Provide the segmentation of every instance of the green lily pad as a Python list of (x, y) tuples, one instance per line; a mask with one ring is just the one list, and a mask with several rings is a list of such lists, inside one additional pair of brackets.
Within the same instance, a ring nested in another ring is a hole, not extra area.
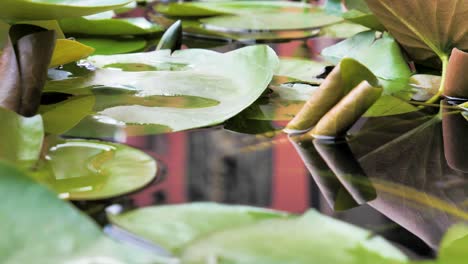
[(59, 22), (62, 29), (66, 34), (75, 34), (98, 35), (110, 36), (133, 35), (138, 35), (160, 33), (164, 32), (164, 28), (157, 24), (151, 22), (142, 17), (136, 18), (113, 18), (115, 12), (105, 12), (105, 13), (88, 16), (85, 17), (61, 19)]
[(280, 76), (292, 78), (298, 81), (307, 82), (317, 82), (318, 76), (325, 72), (325, 67), (332, 65), (326, 62), (322, 62), (314, 60), (310, 60), (299, 58), (290, 58), (282, 57), (280, 59), (280, 63), (279, 67), (275, 73), (275, 76)]
[(133, 38), (118, 39), (100, 38), (78, 38), (79, 42), (94, 48), (95, 50), (93, 54), (96, 55), (108, 55), (121, 54), (139, 51), (143, 50), (147, 45), (147, 41), (143, 39)]
[(157, 244), (174, 253), (179, 253), (185, 247), (194, 241), (215, 232), (223, 230), (252, 224), (262, 220), (277, 218), (284, 218), (288, 216), (287, 214), (271, 210), (242, 206), (229, 206), (211, 203), (196, 203), (192, 204), (169, 206), (158, 206), (145, 208), (132, 211), (118, 215), (111, 215), (110, 219), (113, 224)]
[(284, 12), (278, 13), (261, 13), (232, 16), (219, 16), (211, 18), (206, 18), (200, 20), (204, 27), (210, 30), (224, 31), (229, 32), (260, 31), (276, 31), (317, 29), (324, 26), (340, 22), (343, 20), (338, 17), (329, 15), (317, 9), (311, 12), (303, 13)]
[(411, 75), (411, 71), (397, 43), (394, 38), (387, 34), (380, 36), (376, 36), (376, 31), (367, 31), (358, 34), (351, 38), (343, 41), (333, 46), (327, 48), (322, 51), (323, 56), (332, 63), (336, 64), (342, 59), (346, 57), (353, 58), (361, 63), (373, 72), (379, 79), (386, 93), (391, 94), (398, 93), (400, 97), (407, 99), (411, 98), (411, 92), (408, 88), (409, 79)]
[(371, 236), (370, 232), (343, 222), (321, 215), (313, 210), (296, 219), (276, 219), (263, 221), (256, 224), (221, 231), (196, 241), (184, 250), (182, 257), (183, 263), (206, 263), (210, 261), (217, 261), (217, 263), (241, 263), (245, 264), (268, 263), (272, 264), (279, 263), (338, 263), (342, 264), (355, 263), (362, 264), (364, 259), (369, 263), (396, 263), (406, 261), (406, 256), (388, 242), (378, 236)]
[(58, 199), (56, 195), (32, 180), (26, 175), (15, 168), (0, 161), (0, 193), (3, 201), (0, 205), (0, 214), (3, 218), (0, 222), (0, 247), (2, 251), (0, 255), (0, 262), (5, 264), (24, 263), (47, 263), (51, 264), (74, 263), (165, 263), (162, 258), (136, 248), (119, 244), (109, 239), (100, 231), (99, 227), (88, 218), (69, 204)]
[(352, 37), (357, 34), (368, 30), (370, 29), (366, 27), (358, 24), (347, 22), (345, 22), (347, 21), (343, 22), (326, 26), (320, 29), (320, 34), (318, 34), (322, 37), (341, 38), (348, 38)]
[(66, 0), (3, 0), (1, 5), (0, 14), (0, 18), (7, 19), (13, 19), (20, 20), (24, 19), (31, 20), (54, 20), (69, 17), (76, 17), (89, 15), (115, 9), (129, 3), (129, 0), (103, 0), (99, 1), (79, 0), (72, 1)]
[(229, 32), (210, 30), (206, 29), (200, 21), (196, 20), (184, 20), (183, 23), (184, 34), (188, 36), (200, 38), (229, 41), (234, 40), (241, 42), (247, 43), (251, 43), (254, 41), (257, 43), (268, 43), (274, 41), (280, 41), (298, 39), (305, 39), (313, 37), (317, 35), (320, 31), (316, 29), (310, 30), (299, 30), (277, 31), (253, 32)]
[(157, 165), (153, 158), (138, 150), (130, 147), (118, 144), (97, 141), (77, 140), (66, 140), (57, 142), (49, 146), (46, 158), (41, 165), (39, 171), (34, 173), (34, 178), (41, 183), (58, 193), (61, 198), (73, 200), (89, 200), (104, 199), (125, 194), (141, 188), (148, 184), (156, 177)]
[(17, 163), (22, 166), (29, 166), (35, 163), (39, 157), (42, 145), (42, 141), (44, 136), (43, 122), (41, 116), (37, 115), (29, 118), (21, 116), (14, 112), (0, 107), (0, 120), (2, 120), (2, 126), (0, 126), (0, 160), (6, 160), (10, 162)]
[[(117, 105), (104, 109), (99, 109), (96, 115), (105, 118), (108, 125), (110, 120), (117, 126), (134, 125), (158, 125), (168, 127), (172, 132), (218, 124), (234, 116), (253, 103), (263, 92), (272, 78), (278, 64), (278, 60), (273, 50), (266, 46), (251, 46), (224, 54), (206, 50), (188, 50), (176, 51), (171, 55), (169, 50), (158, 51), (147, 53), (107, 56), (98, 56), (90, 57), (88, 62), (98, 68), (94, 71), (88, 71), (82, 76), (75, 77), (69, 72), (64, 72), (50, 76), (53, 80), (47, 83), (45, 90), (49, 92), (59, 92), (80, 95), (94, 95), (97, 89), (103, 91), (111, 91), (109, 95), (120, 93), (134, 93), (142, 100), (150, 100), (151, 96), (171, 98), (175, 96), (182, 97), (195, 97), (200, 99), (187, 101), (196, 104), (182, 105), (151, 105), (141, 103), (132, 105)], [(138, 72), (130, 71), (124, 71), (120, 68), (106, 68), (110, 65), (135, 63), (149, 65), (158, 70), (145, 70)], [(95, 128), (87, 127), (91, 136)], [(54, 119), (46, 122), (55, 123)], [(220, 103), (211, 104), (215, 101)]]
[(292, 12), (300, 13), (313, 7), (312, 5), (301, 3), (297, 3), (286, 1), (224, 1), (218, 2), (215, 1), (211, 2), (195, 2), (175, 3), (171, 3), (167, 5), (156, 5), (156, 11), (165, 15), (173, 17), (199, 17), (220, 15), (227, 14), (249, 14), (269, 12), (275, 12), (284, 10), (285, 8)]
[(416, 107), (408, 102), (393, 96), (389, 95), (384, 95), (376, 101), (372, 106), (364, 115), (364, 117), (378, 117), (394, 115), (402, 114), (416, 111), (421, 110)]

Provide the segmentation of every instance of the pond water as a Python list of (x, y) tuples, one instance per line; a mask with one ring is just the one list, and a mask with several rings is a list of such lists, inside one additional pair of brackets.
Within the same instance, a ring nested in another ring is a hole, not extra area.
[[(277, 209), (300, 214), (311, 208), (315, 208), (321, 212), (374, 231), (406, 249), (416, 258), (433, 257), (442, 237), (449, 227), (458, 222), (468, 222), (468, 159), (463, 155), (468, 146), (466, 138), (468, 123), (461, 115), (438, 114), (438, 109), (427, 109), (403, 115), (375, 118), (363, 118), (350, 130), (347, 141), (336, 143), (314, 141), (297, 137), (289, 137), (280, 130), (286, 123), (244, 119), (241, 115), (229, 121), (225, 125), (182, 132), (144, 136), (130, 136), (125, 129), (115, 128), (113, 141), (124, 143), (142, 150), (156, 159), (159, 167), (157, 179), (145, 188), (132, 194), (108, 200), (74, 203), (105, 225), (104, 207), (117, 203), (123, 205), (124, 210), (152, 205), (177, 204), (199, 201), (210, 201), (231, 204), (243, 204)], [(337, 42), (337, 39), (319, 38), (268, 44), (280, 55), (316, 59), (323, 48)], [(209, 48), (213, 50), (224, 52), (243, 47), (243, 44), (184, 38), (184, 48)], [(131, 104), (146, 104), (143, 99), (128, 94), (126, 99)], [(107, 65), (131, 71), (146, 65)], [(184, 104), (186, 99), (171, 98), (166, 104)], [(213, 104), (200, 98), (191, 98), (205, 104)]]

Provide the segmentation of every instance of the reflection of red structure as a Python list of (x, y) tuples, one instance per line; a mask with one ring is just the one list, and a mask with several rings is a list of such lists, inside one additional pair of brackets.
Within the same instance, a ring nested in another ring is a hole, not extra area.
[[(166, 135), (167, 149), (165, 149), (164, 153), (158, 153), (158, 155), (152, 155), (157, 159), (163, 162), (166, 167), (165, 170), (164, 181), (159, 184), (151, 186), (143, 192), (134, 196), (134, 200), (137, 206), (147, 206), (153, 204), (154, 199), (153, 194), (163, 189), (165, 194), (165, 202), (170, 204), (177, 203), (182, 203), (187, 201), (186, 192), (186, 166), (187, 140), (187, 133), (175, 133), (173, 134)], [(127, 139), (127, 144), (143, 149), (148, 147), (145, 137), (135, 137)], [(151, 152), (146, 152), (151, 155)]]

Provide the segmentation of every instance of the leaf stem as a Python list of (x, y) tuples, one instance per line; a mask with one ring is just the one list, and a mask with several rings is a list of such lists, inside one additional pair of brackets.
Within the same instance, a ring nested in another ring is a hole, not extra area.
[(431, 98), (427, 101), (426, 102), (427, 104), (431, 104), (436, 102), (443, 94), (445, 88), (446, 78), (448, 66), (449, 59), (448, 55), (443, 55), (442, 57), (441, 55), (442, 65), (442, 74), (441, 78), (442, 78), (440, 86), (438, 92)]

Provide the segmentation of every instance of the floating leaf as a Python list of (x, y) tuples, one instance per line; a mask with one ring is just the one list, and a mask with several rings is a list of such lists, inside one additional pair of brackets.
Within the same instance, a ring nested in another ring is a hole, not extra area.
[(315, 29), (311, 30), (295, 30), (281, 31), (251, 32), (227, 32), (221, 31), (209, 30), (204, 27), (202, 23), (197, 20), (183, 20), (184, 34), (189, 36), (209, 39), (222, 40), (228, 40), (226, 41), (235, 40), (241, 42), (248, 43), (252, 43), (254, 40), (256, 43), (263, 42), (261, 43), (283, 40), (301, 39), (305, 39), (313, 37), (319, 34), (319, 30)]
[(156, 49), (157, 50), (166, 49), (170, 49), (172, 53), (176, 50), (180, 50), (182, 45), (183, 32), (182, 28), (182, 24), (180, 20), (178, 20), (168, 28), (164, 34), (161, 38)]
[(117, 215), (110, 215), (111, 222), (118, 227), (133, 233), (161, 246), (174, 253), (180, 253), (183, 248), (195, 241), (212, 233), (223, 230), (253, 224), (259, 221), (277, 218), (285, 218), (289, 216), (285, 213), (264, 209), (242, 206), (231, 206), (209, 203), (196, 203), (192, 204), (169, 206), (159, 206), (140, 209)]
[(383, 95), (368, 109), (364, 115), (364, 117), (378, 117), (394, 115), (402, 114), (412, 112), (420, 110), (408, 102), (393, 96), (389, 95)]
[[(189, 106), (189, 110), (175, 106), (171, 107), (166, 105), (157, 106), (133, 105), (115, 106), (99, 110), (98, 115), (106, 118), (116, 124), (149, 124), (166, 126), (175, 131), (212, 125), (220, 123), (232, 117), (254, 102), (263, 92), (269, 83), (278, 64), (278, 59), (272, 50), (265, 46), (252, 46), (224, 54), (203, 50), (189, 50), (177, 51), (171, 55), (169, 50), (137, 54), (91, 57), (88, 61), (99, 68), (95, 71), (89, 71), (83, 76), (73, 77), (65, 79), (55, 76), (56, 80), (48, 82), (46, 90), (65, 93), (78, 94), (92, 94), (94, 90), (107, 87), (114, 91), (135, 93), (143, 100), (147, 97), (153, 96), (170, 98), (176, 96), (189, 96), (208, 99), (219, 103), (205, 107), (194, 108)], [(123, 70), (126, 66), (136, 64), (149, 67), (139, 67), (140, 71), (127, 71)], [(66, 77), (72, 74), (64, 72)], [(91, 134), (93, 129), (88, 127)]]
[(77, 41), (65, 39), (57, 39), (56, 42), (55, 47), (51, 61), (49, 67), (55, 67), (77, 61), (85, 58), (89, 56), (94, 52), (94, 48), (88, 46), (81, 43)]
[(218, 232), (194, 242), (184, 252), (182, 259), (183, 263), (206, 263), (211, 260), (221, 263), (241, 263), (245, 264), (256, 263), (268, 263), (272, 264), (281, 263), (363, 263), (362, 259), (367, 259), (371, 263), (396, 263), (405, 261), (406, 257), (396, 248), (379, 236), (370, 236), (370, 232), (337, 220), (321, 215), (314, 211), (310, 211), (303, 216), (296, 219), (286, 220), (282, 219), (261, 221), (260, 223)]
[(450, 53), (452, 49), (456, 47), (462, 50), (468, 50), (468, 34), (466, 34), (466, 15), (468, 11), (468, 1), (440, 0), (435, 1), (417, 0), (410, 1), (402, 0), (366, 0), (369, 7), (382, 23), (408, 52), (414, 60), (421, 62), (427, 62), (437, 56), (444, 60)]
[(0, 7), (0, 18), (7, 19), (13, 19), (20, 20), (24, 19), (31, 20), (54, 20), (67, 17), (75, 17), (89, 15), (114, 9), (125, 5), (129, 3), (129, 0), (107, 0), (95, 1), (91, 4), (90, 0), (76, 0), (72, 1), (66, 0), (2, 0)]
[(151, 157), (140, 151), (127, 146), (111, 143), (107, 143), (98, 141), (76, 140), (67, 140), (51, 144), (46, 154), (46, 159), (40, 167), (38, 171), (34, 173), (34, 178), (41, 183), (58, 193), (61, 198), (73, 200), (89, 200), (104, 199), (125, 194), (139, 189), (150, 183), (156, 176), (157, 166), (155, 161)]
[(362, 32), (367, 31), (370, 29), (368, 28), (354, 23), (346, 22), (347, 21), (327, 26), (324, 27), (320, 29), (320, 35), (321, 37), (342, 38), (350, 38), (355, 35)]
[(108, 55), (121, 54), (139, 51), (143, 50), (147, 45), (147, 41), (143, 39), (131, 38), (118, 39), (98, 38), (78, 38), (78, 41), (81, 43), (94, 48), (95, 50), (93, 54), (96, 55)]
[(326, 62), (322, 62), (314, 60), (305, 59), (297, 58), (291, 58), (281, 57), (279, 67), (276, 72), (274, 76), (280, 76), (292, 78), (304, 82), (317, 82), (318, 76), (325, 72), (325, 67), (329, 66), (330, 64)]
[[(0, 258), (0, 263), (48, 263), (52, 264), (75, 263), (165, 263), (162, 258), (132, 247), (126, 247), (111, 240), (104, 236), (96, 225), (86, 216), (67, 203), (58, 199), (55, 194), (34, 182), (26, 175), (11, 166), (0, 161), (0, 194), (3, 201), (0, 205), (0, 214), (3, 218), (0, 222), (0, 247), (2, 251)], [(30, 223), (34, 219), (34, 224)]]
[(373, 87), (366, 81), (364, 81), (353, 89), (330, 110), (323, 116), (310, 133), (315, 137), (334, 137), (342, 135), (381, 97), (382, 92), (382, 88)]
[(98, 35), (114, 36), (129, 35), (139, 35), (159, 33), (163, 33), (163, 28), (159, 25), (151, 22), (142, 17), (134, 18), (113, 18), (114, 13), (110, 11), (110, 16), (106, 11), (103, 15), (99, 14), (85, 17), (61, 19), (59, 22), (62, 29), (66, 34), (75, 34)]
[(165, 15), (173, 17), (199, 17), (220, 15), (227, 14), (249, 14), (281, 11), (285, 9), (289, 11), (299, 13), (312, 8), (314, 6), (303, 3), (297, 3), (286, 1), (224, 1), (218, 2), (215, 1), (211, 2), (195, 2), (175, 3), (171, 3), (167, 5), (156, 5), (156, 11)]
[(369, 69), (379, 78), (386, 93), (391, 93), (406, 92), (406, 98), (410, 99), (407, 89), (408, 80), (412, 74), (405, 60), (397, 42), (389, 34), (384, 34), (380, 37), (376, 37), (376, 32), (372, 31), (359, 33), (359, 34), (349, 39), (343, 41), (333, 46), (327, 48), (322, 51), (322, 55), (328, 60), (336, 64), (342, 59), (346, 57), (352, 58), (358, 61)]
[(16, 113), (0, 107), (0, 120), (2, 120), (2, 126), (0, 126), (0, 159), (12, 162), (22, 166), (26, 165), (27, 166), (31, 165), (37, 161), (41, 150), (44, 133), (43, 124), (41, 116), (37, 115), (29, 118), (20, 116)]
[(211, 30), (230, 32), (267, 31), (306, 30), (315, 29), (342, 21), (340, 17), (331, 16), (317, 10), (312, 12), (302, 13), (285, 12), (277, 13), (260, 13), (232, 16), (219, 16), (211, 18), (206, 18), (200, 20), (206, 29)]

